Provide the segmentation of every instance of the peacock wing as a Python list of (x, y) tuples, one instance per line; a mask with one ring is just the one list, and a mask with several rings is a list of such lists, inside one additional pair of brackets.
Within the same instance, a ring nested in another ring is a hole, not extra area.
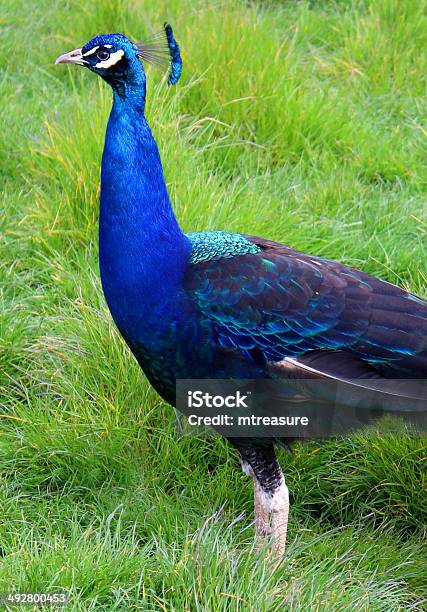
[(200, 257), (188, 267), (185, 285), (204, 318), (212, 324), (218, 344), (237, 349), (243, 353), (260, 357), (267, 362), (277, 362), (286, 357), (299, 357), (312, 350), (345, 351), (372, 365), (380, 373), (389, 377), (427, 377), (427, 303), (396, 286), (339, 263), (305, 254), (278, 243), (250, 236), (234, 235), (248, 242), (252, 248), (223, 255), (214, 250), (211, 257)]

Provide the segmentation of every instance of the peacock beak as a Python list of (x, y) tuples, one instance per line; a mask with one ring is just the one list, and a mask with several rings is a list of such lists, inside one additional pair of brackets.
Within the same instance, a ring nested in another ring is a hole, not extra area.
[(85, 65), (87, 62), (83, 58), (82, 53), (82, 49), (78, 48), (67, 53), (61, 55), (55, 60), (55, 64), (68, 63), (81, 65)]

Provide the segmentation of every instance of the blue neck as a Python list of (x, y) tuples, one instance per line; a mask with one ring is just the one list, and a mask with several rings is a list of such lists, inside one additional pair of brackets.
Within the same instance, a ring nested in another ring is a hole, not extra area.
[(135, 329), (150, 325), (161, 319), (166, 322), (172, 315), (174, 295), (180, 291), (190, 250), (189, 241), (180, 229), (173, 212), (167, 190), (158, 149), (144, 115), (145, 97), (145, 76), (141, 67), (132, 80), (119, 90), (114, 87), (114, 101), (108, 124), (102, 161), (99, 241), (101, 277), (104, 291), (109, 307), (118, 326), (124, 334), (134, 334)]

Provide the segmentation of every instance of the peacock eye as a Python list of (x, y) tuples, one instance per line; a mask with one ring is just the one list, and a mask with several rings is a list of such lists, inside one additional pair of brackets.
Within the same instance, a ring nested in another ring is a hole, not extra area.
[(103, 61), (107, 60), (110, 56), (110, 53), (104, 49), (100, 49), (102, 50), (97, 51), (96, 55), (99, 60)]

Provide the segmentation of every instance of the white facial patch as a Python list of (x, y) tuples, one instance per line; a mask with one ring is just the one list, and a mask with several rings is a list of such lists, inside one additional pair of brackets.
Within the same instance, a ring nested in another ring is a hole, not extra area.
[(120, 49), (120, 50), (117, 51), (111, 54), (109, 58), (106, 60), (98, 62), (94, 67), (99, 68), (107, 69), (113, 66), (119, 62), (124, 55), (124, 51)]
[(84, 54), (83, 53), (83, 57), (86, 57), (96, 52), (99, 48), (99, 46), (96, 46), (94, 47)]

